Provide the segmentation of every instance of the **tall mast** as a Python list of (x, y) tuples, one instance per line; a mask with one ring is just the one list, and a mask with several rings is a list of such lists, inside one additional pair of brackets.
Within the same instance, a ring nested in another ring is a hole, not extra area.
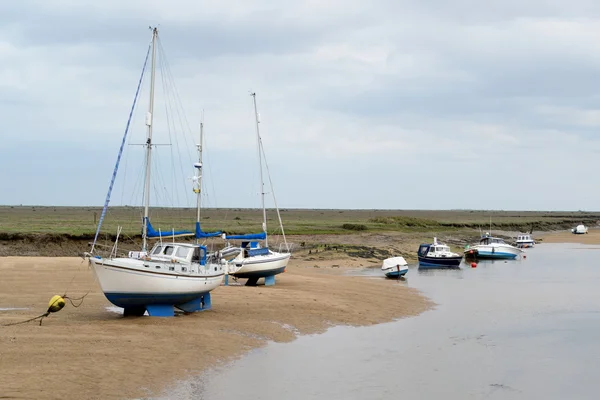
[[(197, 173), (195, 179), (196, 187), (193, 189), (197, 196), (197, 223), (200, 223), (201, 211), (201, 202), (202, 180), (202, 174), (203, 160), (202, 156), (203, 144), (203, 122), (204, 116), (202, 111), (200, 127), (200, 140), (198, 145), (197, 143), (197, 148), (199, 156), (199, 162), (195, 165)], [(199, 240), (197, 237), (196, 241), (198, 244)]]
[(151, 79), (150, 86), (150, 93), (149, 110), (146, 117), (147, 132), (146, 149), (146, 158), (145, 181), (144, 198), (145, 202), (144, 209), (144, 215), (142, 235), (143, 240), (142, 251), (147, 251), (147, 223), (149, 215), (150, 193), (151, 156), (152, 144), (152, 133), (154, 102), (154, 89), (155, 79), (156, 57), (156, 43), (158, 35), (158, 29), (153, 27), (152, 46)]
[[(259, 165), (260, 177), (261, 202), (263, 213), (263, 222), (262, 227), (264, 232), (267, 233), (267, 221), (265, 205), (265, 195), (263, 175), (262, 161), (261, 144), (261, 139), (259, 129), (259, 117), (257, 109), (256, 97), (256, 93), (252, 91), (251, 95), (253, 98), (254, 109), (255, 113), (256, 129), (258, 149)], [(265, 240), (265, 247), (268, 247), (268, 238), (266, 235)]]

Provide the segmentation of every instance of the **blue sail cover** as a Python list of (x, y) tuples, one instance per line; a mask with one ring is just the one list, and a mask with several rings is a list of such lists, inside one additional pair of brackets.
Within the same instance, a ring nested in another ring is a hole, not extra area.
[(265, 231), (260, 233), (251, 234), (239, 235), (226, 235), (226, 239), (248, 240), (264, 240), (266, 239), (266, 235)]
[(180, 230), (182, 231), (169, 231), (159, 232), (154, 229), (151, 224), (149, 218), (144, 218), (147, 226), (147, 238), (165, 238), (181, 236), (191, 236), (195, 234), (190, 231)]
[(196, 222), (195, 233), (195, 237), (198, 238), (202, 238), (215, 237), (220, 236), (222, 232), (221, 231), (215, 232), (203, 232), (201, 229), (200, 222)]

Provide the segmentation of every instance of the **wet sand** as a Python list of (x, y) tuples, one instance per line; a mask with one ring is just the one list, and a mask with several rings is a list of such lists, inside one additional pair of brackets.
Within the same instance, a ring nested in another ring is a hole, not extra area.
[(570, 243), (593, 244), (600, 244), (600, 229), (589, 229), (587, 234), (574, 234), (569, 231), (552, 232), (541, 234), (540, 236), (543, 240), (544, 243)]
[[(78, 297), (90, 291), (79, 309), (68, 303), (63, 310), (44, 319), (42, 326), (34, 322), (13, 326), (0, 326), (0, 398), (93, 399), (128, 399), (156, 394), (178, 380), (188, 378), (220, 363), (245, 354), (248, 350), (262, 346), (269, 341), (284, 342), (293, 340), (297, 335), (322, 332), (332, 325), (371, 325), (418, 314), (431, 307), (432, 303), (416, 291), (388, 280), (343, 275), (345, 267), (369, 263), (362, 260), (339, 259), (291, 261), (286, 273), (278, 276), (275, 287), (221, 286), (212, 293), (213, 309), (204, 312), (167, 318), (125, 318), (121, 315), (107, 310), (110, 305), (101, 292), (86, 262), (76, 258), (8, 257), (0, 259), (0, 325), (24, 320), (45, 313), (49, 299), (57, 293)], [(11, 311), (1, 310), (12, 307), (19, 309)]]

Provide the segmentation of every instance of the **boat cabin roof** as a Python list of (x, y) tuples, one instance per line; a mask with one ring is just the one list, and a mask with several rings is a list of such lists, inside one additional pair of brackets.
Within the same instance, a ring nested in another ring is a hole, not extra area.
[(204, 265), (207, 255), (207, 250), (205, 246), (191, 243), (172, 243), (160, 242), (155, 244), (149, 254), (153, 259), (166, 259), (190, 263), (199, 263)]
[(436, 242), (438, 243), (432, 244), (421, 244), (419, 248), (418, 254), (422, 256), (424, 256), (429, 253), (433, 253), (438, 251), (443, 252), (450, 252), (450, 247), (442, 243)]
[(434, 245), (430, 245), (430, 251), (444, 251), (449, 250), (449, 246), (439, 243)]
[(486, 236), (480, 239), (480, 244), (491, 244), (495, 243), (500, 244), (505, 244), (505, 242), (503, 239), (489, 236)]

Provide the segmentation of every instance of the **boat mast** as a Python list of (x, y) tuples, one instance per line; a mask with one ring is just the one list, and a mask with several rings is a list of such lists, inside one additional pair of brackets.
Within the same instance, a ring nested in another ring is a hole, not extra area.
[(152, 128), (154, 104), (154, 90), (155, 78), (156, 56), (156, 43), (158, 35), (158, 29), (155, 27), (153, 28), (152, 45), (151, 79), (150, 86), (150, 93), (149, 110), (146, 116), (147, 133), (146, 148), (146, 161), (145, 178), (144, 201), (145, 199), (142, 236), (143, 240), (142, 251), (147, 251), (147, 223), (149, 215), (150, 193), (151, 156), (152, 144)]
[[(256, 98), (256, 93), (252, 91), (251, 95), (253, 98), (254, 109), (255, 113), (256, 131), (257, 135), (258, 153), (259, 162), (260, 180), (261, 184), (260, 188), (261, 192), (261, 202), (263, 213), (263, 222), (262, 227), (266, 235), (267, 229), (267, 221), (265, 205), (265, 196), (263, 175), (262, 162), (261, 143), (261, 139), (259, 129), (259, 117), (257, 109)], [(268, 236), (265, 236), (265, 247), (268, 247)]]
[[(199, 161), (196, 165), (197, 174), (196, 177), (196, 185), (195, 192), (197, 196), (197, 223), (200, 223), (201, 211), (201, 202), (202, 180), (202, 173), (203, 161), (202, 157), (203, 143), (203, 120), (204, 114), (202, 111), (202, 116), (200, 126), (200, 140), (198, 145), (197, 143), (197, 148), (199, 156)], [(195, 243), (199, 243), (199, 238), (197, 238)]]

